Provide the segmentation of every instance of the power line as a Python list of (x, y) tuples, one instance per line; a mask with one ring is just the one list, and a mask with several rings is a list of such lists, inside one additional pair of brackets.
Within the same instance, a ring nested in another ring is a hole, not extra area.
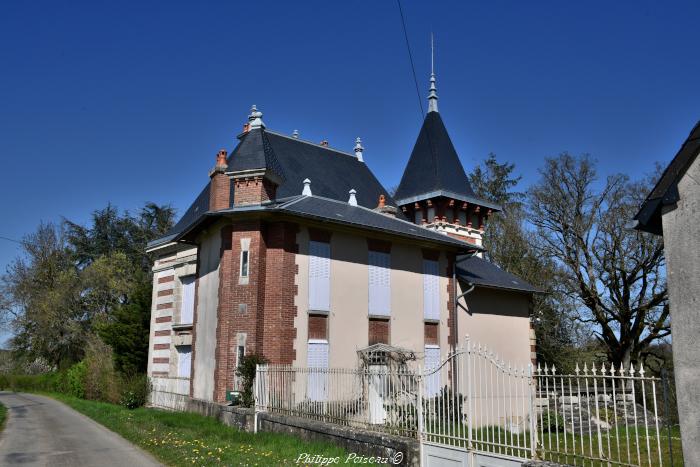
[(0, 240), (4, 240), (16, 243), (23, 245), (25, 244), (25, 242), (10, 238), (2, 236), (0, 236)]
[(397, 3), (402, 23), (407, 50), (409, 57), (412, 73), (420, 109), (421, 115), (421, 119), (425, 118), (424, 108), (423, 110), (422, 100), (420, 92), (416, 74), (409, 41), (407, 31), (405, 20), (400, 0), (397, 0)]

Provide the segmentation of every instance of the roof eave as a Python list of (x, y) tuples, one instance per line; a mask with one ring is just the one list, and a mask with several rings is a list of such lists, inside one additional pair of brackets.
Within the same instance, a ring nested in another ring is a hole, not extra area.
[(460, 194), (446, 190), (437, 190), (427, 193), (395, 200), (398, 205), (400, 206), (441, 196), (458, 200), (492, 209), (494, 212), (498, 212), (502, 211), (502, 207), (500, 205), (474, 197), (468, 195)]

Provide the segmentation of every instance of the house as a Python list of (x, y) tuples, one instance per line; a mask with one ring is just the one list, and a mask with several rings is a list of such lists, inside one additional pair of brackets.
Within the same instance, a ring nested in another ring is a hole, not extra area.
[(268, 129), (258, 108), (254, 107), (232, 152), (219, 151), (205, 187), (169, 234), (149, 244), (148, 249), (156, 256), (148, 372), (160, 389), (220, 403), (239, 385), (234, 372), (243, 355), (260, 354), (271, 362), (304, 367), (355, 368), (363, 356), (400, 352), (416, 357), (412, 365), (434, 367), (470, 334), (472, 340), (487, 346), (511, 363), (526, 366), (534, 357), (534, 337), (529, 318), (533, 287), (483, 259), (481, 237), (488, 218), (499, 211), (499, 206), (476, 197), (437, 108), (437, 95), (432, 75), (428, 111), (394, 197), (390, 196), (365, 163), (363, 145), (358, 137), (352, 153), (334, 149), (325, 141), (318, 144), (301, 139), (297, 131), (289, 135)]
[(649, 194), (634, 219), (636, 229), (658, 235), (663, 235), (670, 307), (674, 368), (677, 391), (677, 402), (680, 421), (684, 458), (686, 465), (700, 465), (700, 401), (696, 387), (700, 387), (699, 349), (697, 341), (700, 330), (698, 315), (700, 308), (700, 156), (700, 122), (698, 122), (655, 186)]

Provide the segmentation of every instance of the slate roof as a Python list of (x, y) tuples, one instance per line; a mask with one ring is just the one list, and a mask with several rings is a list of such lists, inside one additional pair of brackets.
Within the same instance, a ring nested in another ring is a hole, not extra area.
[(457, 276), (462, 280), (479, 286), (525, 292), (528, 293), (537, 293), (542, 291), (520, 278), (500, 268), (492, 263), (477, 256), (471, 256), (457, 260)]
[(634, 218), (636, 222), (635, 229), (662, 235), (661, 211), (663, 206), (675, 204), (680, 198), (677, 188), (677, 184), (700, 153), (700, 120), (695, 126), (686, 140), (674, 158), (667, 167), (657, 183), (641, 206), (639, 211)]
[(488, 207), (498, 211), (500, 206), (479, 199), (474, 192), (449, 136), (439, 113), (435, 111), (427, 113), (399, 185), (394, 197), (400, 205), (431, 198), (438, 196), (444, 196)]
[[(227, 160), (229, 166), (228, 171), (239, 171), (266, 168), (276, 174), (282, 180), (277, 190), (277, 199), (299, 196), (303, 188), (303, 180), (307, 178), (311, 180), (311, 188), (314, 195), (347, 203), (350, 189), (355, 189), (358, 205), (370, 208), (376, 207), (380, 195), (384, 194), (388, 205), (397, 206), (393, 199), (364, 162), (359, 162), (354, 155), (332, 148), (288, 136), (266, 129), (254, 129), (239, 136), (240, 141)], [(209, 209), (209, 183), (202, 191), (175, 226), (161, 238), (148, 243), (149, 248), (172, 241), (175, 237), (194, 223)], [(233, 183), (230, 200), (233, 207)], [(399, 210), (398, 216), (404, 217)], [(201, 176), (206, 177), (206, 170)]]
[(482, 248), (420, 226), (399, 218), (395, 218), (361, 206), (353, 206), (347, 203), (315, 196), (302, 197), (289, 201), (275, 208), (276, 210), (307, 218), (315, 219), (332, 223), (357, 227), (425, 241), (434, 242), (455, 247), (465, 251), (470, 250), (482, 250)]

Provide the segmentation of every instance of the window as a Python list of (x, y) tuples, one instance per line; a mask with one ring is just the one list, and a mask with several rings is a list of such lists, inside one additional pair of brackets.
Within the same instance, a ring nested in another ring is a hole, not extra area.
[(237, 369), (240, 365), (242, 361), (245, 356), (245, 345), (239, 345), (237, 346), (236, 359), (236, 367)]
[(330, 311), (330, 244), (325, 242), (309, 241), (309, 309), (319, 311)]
[(181, 277), (182, 291), (180, 315), (180, 324), (189, 324), (193, 323), (194, 304), (195, 296), (195, 275), (187, 276)]
[(178, 377), (189, 378), (191, 370), (191, 356), (192, 348), (189, 344), (184, 346), (176, 346), (178, 357)]
[(369, 267), (369, 316), (390, 316), (391, 312), (390, 263), (390, 254), (370, 250), (368, 258)]
[(439, 292), (438, 261), (428, 260), (423, 261), (424, 315), (424, 319), (429, 320), (440, 320)]
[[(434, 397), (439, 393), (440, 387), (440, 373), (438, 369), (440, 362), (440, 348), (435, 345), (426, 345), (425, 350), (424, 367), (429, 373), (426, 378), (426, 397)], [(434, 373), (430, 373), (430, 370), (436, 370)]]
[(243, 278), (247, 278), (249, 274), (249, 251), (247, 250), (243, 250), (242, 252), (241, 250), (240, 269), (240, 277)]
[(323, 401), (327, 400), (327, 372), (325, 371), (328, 367), (328, 342), (324, 340), (309, 339), (307, 353), (307, 366), (309, 370), (307, 381), (307, 397), (313, 401)]

